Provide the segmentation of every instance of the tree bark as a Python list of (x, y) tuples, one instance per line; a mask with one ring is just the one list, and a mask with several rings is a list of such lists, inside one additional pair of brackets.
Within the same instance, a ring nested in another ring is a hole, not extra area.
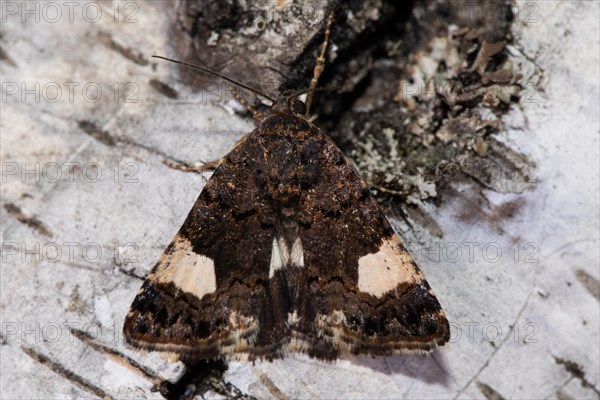
[[(230, 58), (236, 60), (218, 70), (248, 83), (270, 80), (270, 93), (308, 83), (327, 12), (302, 2), (241, 15), (233, 27), (206, 8), (200, 10), (165, 2), (79, 3), (71, 9), (60, 3), (60, 16), (46, 3), (3, 2), (0, 59), (2, 71), (1, 136), (2, 177), (1, 358), (0, 398), (162, 398), (152, 387), (166, 380), (175, 381), (185, 373), (184, 365), (157, 354), (138, 351), (125, 344), (120, 333), (124, 317), (143, 279), (174, 236), (208, 177), (169, 169), (162, 160), (190, 163), (205, 162), (224, 156), (242, 136), (252, 130), (255, 122), (234, 112), (240, 109), (222, 82), (188, 74), (148, 56), (155, 54), (190, 59), (214, 69)], [(498, 186), (473, 170), (468, 179), (447, 179), (436, 187), (439, 196), (402, 203), (387, 198), (387, 210), (400, 210), (403, 217), (392, 221), (441, 302), (453, 327), (450, 346), (427, 356), (354, 357), (327, 364), (298, 354), (276, 362), (231, 362), (226, 372), (194, 383), (206, 397), (307, 398), (527, 398), (600, 398), (599, 301), (599, 81), (598, 2), (516, 2), (508, 56), (533, 83), (500, 116), (501, 127), (484, 139), (493, 157), (513, 166), (532, 159), (535, 163), (534, 182), (522, 183), (523, 175), (503, 175), (503, 181), (515, 186)], [(385, 18), (388, 3), (375, 1), (343, 7), (330, 45), (329, 60), (342, 53), (343, 62), (332, 69), (343, 76), (346, 93), (360, 91), (360, 84), (371, 69), (368, 54), (358, 55), (355, 62), (343, 55), (373, 28), (392, 23)], [(320, 103), (325, 124), (346, 150), (360, 144), (350, 133), (348, 115), (336, 118)], [(233, 16), (240, 12), (238, 2), (226, 2)], [(201, 14), (206, 25), (193, 26)], [(467, 150), (483, 151), (480, 142)]]

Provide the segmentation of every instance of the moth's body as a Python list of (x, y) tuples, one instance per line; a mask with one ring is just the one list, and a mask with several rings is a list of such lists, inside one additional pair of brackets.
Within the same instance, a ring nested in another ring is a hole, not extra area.
[(441, 307), (421, 273), (379, 209), (366, 184), (333, 142), (304, 117), (300, 101), (284, 96), (274, 106), (270, 115), (228, 154), (207, 183), (179, 232), (150, 274), (132, 305), (124, 326), (125, 337), (131, 344), (154, 350), (174, 352), (189, 360), (207, 359), (225, 355), (234, 358), (278, 358), (294, 350), (325, 359), (335, 358), (339, 353), (363, 353), (385, 355), (408, 350), (428, 351), (449, 341), (449, 326)]

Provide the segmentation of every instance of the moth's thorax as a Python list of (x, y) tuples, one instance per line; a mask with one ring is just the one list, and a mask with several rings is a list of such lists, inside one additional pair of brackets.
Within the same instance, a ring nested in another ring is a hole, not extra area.
[(265, 186), (269, 194), (269, 198), (274, 208), (288, 211), (279, 216), (278, 224), (281, 237), (292, 240), (292, 244), (297, 222), (297, 209), (299, 205), (303, 189), (306, 190), (314, 180), (310, 175), (310, 171), (306, 171), (306, 165), (307, 159), (315, 159), (314, 152), (306, 152), (312, 148), (311, 144), (315, 138), (321, 135), (320, 131), (308, 121), (306, 117), (298, 112), (305, 110), (304, 103), (294, 98), (288, 97), (282, 97), (274, 105), (270, 114), (259, 124), (258, 133), (261, 142), (265, 144), (262, 149), (263, 157), (265, 164)]
[(310, 135), (310, 131), (316, 128), (308, 120), (305, 115), (305, 104), (296, 98), (286, 97), (281, 97), (276, 101), (267, 117), (260, 124), (259, 129), (264, 136), (290, 136), (302, 139), (308, 135)]
[(282, 112), (279, 110), (273, 110), (261, 123), (258, 128), (262, 136), (270, 137), (274, 136), (291, 137), (302, 140), (317, 133), (314, 125), (313, 125), (307, 120), (305, 116), (292, 113), (293, 112)]

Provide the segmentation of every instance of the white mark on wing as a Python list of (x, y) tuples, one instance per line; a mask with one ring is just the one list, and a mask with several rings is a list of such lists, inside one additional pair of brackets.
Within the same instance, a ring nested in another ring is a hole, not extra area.
[(296, 238), (291, 249), (289, 249), (284, 239), (275, 237), (273, 238), (269, 277), (269, 278), (273, 277), (275, 272), (276, 271), (290, 265), (294, 265), (300, 267), (304, 266), (303, 248), (299, 237)]
[(291, 252), (289, 256), (289, 260), (290, 264), (294, 264), (295, 266), (304, 267), (303, 249), (302, 246), (301, 241), (299, 237), (297, 237), (293, 244)]
[[(276, 237), (273, 238), (272, 249), (271, 260), (270, 265), (269, 278), (273, 277), (276, 270), (283, 268), (285, 264), (279, 244)], [(287, 249), (284, 250), (287, 252)], [(285, 243), (284, 244), (285, 247)]]

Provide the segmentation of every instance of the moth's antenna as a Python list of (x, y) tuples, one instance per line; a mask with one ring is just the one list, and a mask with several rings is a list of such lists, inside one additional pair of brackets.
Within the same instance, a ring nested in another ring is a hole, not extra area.
[(188, 67), (202, 71), (213, 75), (223, 79), (237, 86), (241, 87), (267, 99), (275, 104), (275, 99), (258, 90), (241, 83), (233, 79), (218, 73), (209, 69), (192, 64), (160, 56), (156, 55), (152, 55), (151, 57), (161, 59), (172, 62), (178, 64), (184, 65)]

